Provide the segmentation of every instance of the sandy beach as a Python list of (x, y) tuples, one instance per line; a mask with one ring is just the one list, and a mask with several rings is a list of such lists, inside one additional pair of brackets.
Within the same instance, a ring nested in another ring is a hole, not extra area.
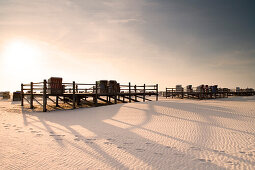
[(32, 112), (28, 110), (22, 110), (20, 103), (2, 100), (0, 102), (0, 169), (255, 169), (255, 96), (250, 97), (235, 97), (213, 100), (194, 100), (166, 99), (162, 98), (158, 101), (130, 103), (63, 111), (41, 112)]

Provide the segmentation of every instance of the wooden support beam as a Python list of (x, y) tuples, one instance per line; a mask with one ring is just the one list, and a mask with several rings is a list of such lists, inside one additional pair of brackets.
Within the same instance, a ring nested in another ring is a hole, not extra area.
[(75, 90), (76, 92), (75, 88), (76, 90), (75, 81), (73, 81), (73, 100), (72, 98), (73, 102), (73, 109), (75, 109)]
[(31, 92), (30, 97), (30, 109), (33, 109), (33, 82), (31, 82), (30, 85), (30, 94)]
[(143, 98), (143, 102), (145, 102), (145, 83), (144, 85), (144, 89)]
[(137, 97), (136, 92), (137, 94), (137, 88), (135, 84), (134, 88), (135, 92), (135, 99), (137, 102)]
[(24, 106), (24, 95), (23, 86), (25, 85), (21, 84), (21, 106)]
[(167, 87), (166, 90), (165, 96), (166, 95), (165, 97), (167, 98), (168, 92), (167, 91)]
[[(135, 102), (139, 102), (139, 101), (131, 98), (131, 100)], [(129, 97), (125, 97), (123, 98), (130, 99)]]
[(114, 103), (117, 104), (117, 94), (115, 90), (114, 93)]
[(46, 80), (44, 80), (43, 85), (43, 112), (46, 112), (47, 110), (46, 106), (47, 104), (47, 93), (46, 95), (47, 84)]
[(99, 100), (103, 101), (109, 104), (113, 104), (113, 103), (106, 100), (100, 97), (98, 97), (98, 101)]
[(94, 101), (96, 108), (98, 105), (97, 99), (98, 97), (98, 85), (96, 81), (96, 89)]
[(159, 96), (158, 91), (158, 84), (156, 84), (156, 101), (158, 101), (158, 94)]
[(129, 81), (129, 104), (131, 101), (131, 83)]
[[(142, 97), (138, 96), (137, 96), (137, 98), (138, 98), (144, 99), (143, 95)], [(152, 101), (152, 100), (144, 98), (146, 99), (144, 100), (151, 101)]]
[(57, 94), (56, 99), (56, 107), (59, 107), (58, 101), (59, 97)]
[(124, 101), (117, 98), (117, 101), (123, 102), (124, 103), (128, 103)]

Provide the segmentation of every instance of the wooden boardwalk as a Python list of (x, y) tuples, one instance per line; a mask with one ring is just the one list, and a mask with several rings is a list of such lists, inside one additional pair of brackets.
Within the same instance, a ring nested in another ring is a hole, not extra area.
[(154, 85), (145, 85), (140, 86), (128, 84), (129, 85), (119, 85), (119, 91), (112, 90), (108, 90), (105, 92), (101, 92), (99, 87), (97, 83), (93, 84), (85, 84), (77, 83), (73, 81), (73, 83), (61, 83), (63, 86), (63, 90), (61, 94), (55, 94), (50, 91), (52, 90), (56, 90), (50, 87), (53, 85), (45, 80), (42, 82), (36, 83), (32, 82), (29, 84), (21, 84), (21, 106), (24, 106), (24, 100), (30, 105), (30, 109), (34, 109), (34, 102), (38, 104), (42, 107), (43, 112), (46, 112), (48, 106), (47, 102), (49, 101), (54, 103), (56, 107), (60, 107), (59, 104), (61, 101), (70, 105), (71, 105), (74, 110), (76, 107), (84, 104), (96, 106), (99, 106), (99, 101), (107, 104), (116, 104), (119, 102), (126, 103), (128, 102), (151, 101), (151, 97), (149, 100), (148, 96), (155, 96), (155, 99), (158, 100), (158, 84)]
[(226, 98), (229, 96), (251, 96), (255, 95), (255, 92), (253, 91), (245, 91), (245, 90), (238, 92), (225, 88), (220, 88), (215, 91), (213, 91), (210, 89), (205, 89), (197, 91), (196, 90), (184, 90), (182, 87), (181, 91), (179, 88), (178, 90), (175, 88), (166, 88), (165, 94), (164, 95), (167, 99), (168, 97), (173, 98), (186, 98), (205, 99), (211, 99), (222, 98)]

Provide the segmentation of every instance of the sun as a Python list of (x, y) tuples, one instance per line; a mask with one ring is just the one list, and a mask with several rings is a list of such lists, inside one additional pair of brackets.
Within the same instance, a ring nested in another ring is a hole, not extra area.
[(13, 42), (9, 42), (11, 43), (7, 44), (4, 50), (4, 55), (5, 59), (6, 59), (12, 62), (19, 62), (21, 63), (30, 62), (37, 59), (35, 58), (41, 55), (41, 51), (34, 45), (24, 41), (15, 41)]
[(2, 54), (5, 67), (7, 69), (10, 71), (18, 71), (16, 70), (23, 71), (30, 69), (28, 68), (34, 67), (35, 64), (38, 64), (39, 59), (42, 55), (41, 49), (31, 42), (24, 40), (16, 40), (8, 43), (5, 46)]

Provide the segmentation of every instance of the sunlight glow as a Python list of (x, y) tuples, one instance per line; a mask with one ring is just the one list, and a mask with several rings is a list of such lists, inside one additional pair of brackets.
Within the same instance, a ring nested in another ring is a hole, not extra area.
[(22, 39), (18, 39), (18, 40), (9, 41), (4, 47), (2, 54), (3, 64), (3, 71), (10, 76), (19, 77), (28, 76), (26, 75), (32, 76), (36, 74), (36, 69), (40, 68), (39, 64), (42, 57), (42, 53), (39, 47), (37, 47), (35, 42), (27, 40)]
[(41, 54), (41, 51), (35, 46), (24, 41), (15, 41), (6, 45), (5, 49), (4, 50), (3, 56), (7, 65), (11, 64), (13, 66), (21, 64), (25, 64), (26, 65), (31, 64), (36, 62), (39, 56), (40, 58)]

